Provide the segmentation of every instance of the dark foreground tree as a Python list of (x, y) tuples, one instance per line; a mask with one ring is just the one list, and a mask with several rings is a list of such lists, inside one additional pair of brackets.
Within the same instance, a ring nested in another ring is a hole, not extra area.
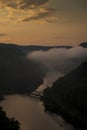
[(11, 119), (6, 116), (6, 112), (4, 111), (3, 110), (1, 106), (0, 109), (0, 130), (20, 130), (20, 123), (16, 120), (13, 118), (11, 118)]

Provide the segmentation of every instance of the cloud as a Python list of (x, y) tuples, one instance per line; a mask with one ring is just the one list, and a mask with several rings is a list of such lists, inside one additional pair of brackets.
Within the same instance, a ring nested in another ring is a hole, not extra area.
[(8, 19), (13, 20), (20, 21), (20, 22), (22, 21), (27, 22), (25, 21), (37, 20), (41, 19), (48, 18), (49, 23), (51, 20), (52, 22), (51, 18), (52, 20), (52, 16), (53, 14), (51, 13), (54, 13), (54, 9), (48, 8), (49, 0), (0, 0), (0, 7), (4, 9), (4, 10), (8, 12)]
[(50, 0), (51, 2), (50, 6), (55, 8), (57, 13), (55, 14), (57, 18), (57, 21), (61, 23), (63, 22), (64, 23), (87, 23), (87, 0)]
[(54, 11), (55, 13), (55, 10), (50, 8), (48, 9), (42, 9), (35, 15), (34, 13), (34, 16), (32, 16), (26, 17), (16, 22), (25, 22), (33, 20), (45, 19), (44, 18), (48, 20), (46, 21), (52, 22), (52, 19), (49, 19), (53, 17), (51, 17), (53, 13)]
[[(6, 14), (8, 13), (8, 16), (4, 15), (3, 11), (2, 10), (3, 15), (6, 19), (7, 16), (7, 21), (13, 21), (13, 22), (17, 21), (16, 24), (18, 21), (23, 22), (30, 22), (31, 20), (38, 21), (43, 19), (48, 22), (52, 22), (57, 20), (59, 22), (85, 22), (86, 24), (87, 20), (86, 16), (87, 12), (87, 0), (65, 0), (67, 1), (63, 0), (0, 0), (0, 11), (1, 9), (3, 10), (7, 13)], [(40, 8), (41, 10), (42, 8), (48, 11), (48, 13), (40, 12)], [(50, 12), (49, 9), (47, 10), (47, 8), (51, 8), (56, 10), (56, 14), (55, 11), (51, 11), (51, 16), (49, 12)]]
[(52, 49), (46, 52), (42, 51), (37, 51), (33, 52), (27, 56), (28, 58), (40, 63), (41, 63), (46, 67), (47, 67), (49, 71), (51, 70), (55, 70), (59, 72), (64, 74), (65, 73), (66, 73), (70, 71), (76, 67), (82, 62), (85, 60), (87, 60), (87, 49), (77, 46), (78, 47), (74, 47), (70, 49), (56, 49), (58, 48)]
[[(57, 6), (56, 7), (59, 11), (70, 11), (74, 10), (72, 11), (77, 10), (82, 10), (80, 11), (85, 10), (87, 10), (87, 0), (65, 0), (67, 1), (63, 0), (54, 0), (55, 5), (53, 6)], [(68, 12), (68, 13), (69, 13), (70, 12)]]
[(7, 35), (8, 34), (0, 33), (0, 37)]
[(48, 1), (49, 0), (0, 0), (0, 2), (1, 2), (3, 6), (8, 7), (15, 9), (22, 10), (36, 7), (46, 4)]

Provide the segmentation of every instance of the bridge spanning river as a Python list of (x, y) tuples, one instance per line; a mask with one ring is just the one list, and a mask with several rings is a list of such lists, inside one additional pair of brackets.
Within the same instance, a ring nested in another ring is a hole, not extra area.
[(33, 91), (33, 92), (29, 94), (29, 96), (34, 98), (41, 99), (41, 98), (43, 95), (43, 91), (39, 92), (40, 91)]

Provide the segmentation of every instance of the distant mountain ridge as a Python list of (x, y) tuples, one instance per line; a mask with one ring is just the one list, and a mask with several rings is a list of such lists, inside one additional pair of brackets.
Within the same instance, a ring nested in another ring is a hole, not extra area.
[(29, 45), (31, 46), (20, 46), (23, 51), (24, 49), (24, 52), (28, 52), (37, 51), (47, 51), (51, 49), (58, 48), (64, 48), (69, 49), (73, 47), (71, 46), (42, 46), (36, 45), (38, 46), (34, 45)]
[(9, 47), (16, 47), (20, 49), (24, 52), (27, 53), (27, 52), (38, 51), (42, 50), (43, 51), (47, 51), (54, 48), (64, 48), (69, 49), (73, 47), (71, 46), (47, 46), (33, 45), (27, 45), (23, 46), (23, 45), (12, 44), (0, 43), (0, 47), (1, 46), (5, 47), (3, 46), (11, 48)]
[(87, 48), (87, 42), (84, 42), (79, 45), (85, 48)]

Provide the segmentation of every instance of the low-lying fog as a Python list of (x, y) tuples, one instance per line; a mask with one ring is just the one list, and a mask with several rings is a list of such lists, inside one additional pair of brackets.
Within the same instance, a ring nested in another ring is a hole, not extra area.
[(75, 68), (80, 64), (87, 59), (87, 49), (80, 46), (76, 46), (70, 49), (62, 48), (57, 48), (51, 49), (47, 51), (34, 51), (31, 53), (27, 54), (27, 58), (28, 58), (34, 61), (44, 65), (44, 67), (48, 68), (47, 69), (47, 73), (45, 77), (44, 76), (44, 81), (43, 86), (42, 84), (40, 87), (44, 88), (43, 87), (44, 84), (44, 87), (49, 86), (47, 85), (51, 86), (54, 81), (65, 74), (69, 72)]

